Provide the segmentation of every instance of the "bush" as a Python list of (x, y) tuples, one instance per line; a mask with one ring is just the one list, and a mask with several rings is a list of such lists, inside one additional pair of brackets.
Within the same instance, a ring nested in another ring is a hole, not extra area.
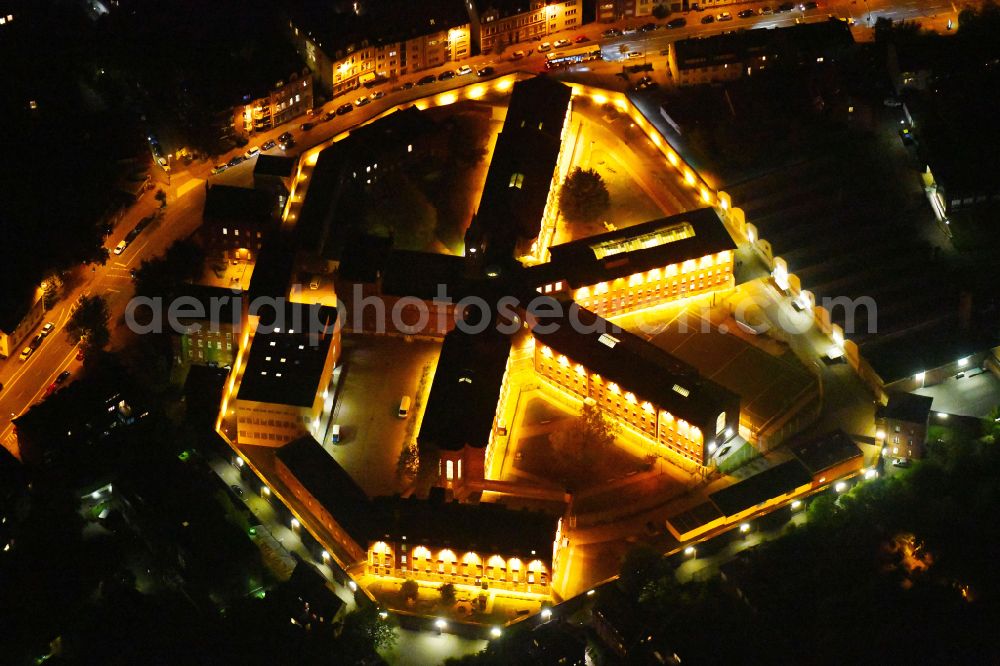
[(417, 599), (419, 591), (419, 586), (417, 582), (413, 580), (408, 579), (403, 582), (400, 591), (404, 598), (408, 601), (414, 601)]
[(442, 601), (449, 604), (454, 602), (456, 597), (456, 587), (451, 583), (447, 583), (442, 585), (439, 589), (440, 596)]

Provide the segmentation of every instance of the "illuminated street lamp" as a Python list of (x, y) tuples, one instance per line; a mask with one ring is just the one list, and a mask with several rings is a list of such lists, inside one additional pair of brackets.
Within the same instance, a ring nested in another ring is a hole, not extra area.
[(348, 585), (349, 589), (353, 592), (357, 592), (357, 584), (352, 580), (348, 581)]
[(499, 638), (502, 634), (502, 630), (498, 627), (495, 626), (490, 629), (490, 634), (492, 638)]
[(439, 634), (447, 627), (447, 623), (443, 618), (438, 618), (434, 624)]
[(840, 481), (835, 484), (834, 488), (836, 492), (841, 493), (847, 490), (847, 485), (844, 481)]
[(694, 557), (696, 554), (696, 550), (694, 546), (688, 546), (684, 551), (685, 556), (690, 557)]
[(742, 523), (739, 528), (739, 529), (742, 534), (746, 534), (750, 532), (751, 527), (749, 523)]
[(801, 500), (794, 500), (791, 504), (791, 508), (793, 511), (797, 510), (801, 508), (802, 504)]
[(552, 613), (551, 609), (547, 608), (546, 608), (541, 611), (541, 616), (543, 620), (543, 621), (547, 621), (551, 619), (552, 615)]

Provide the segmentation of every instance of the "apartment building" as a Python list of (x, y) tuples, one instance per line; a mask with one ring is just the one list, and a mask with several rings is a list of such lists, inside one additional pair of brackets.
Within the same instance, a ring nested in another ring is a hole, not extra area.
[(254, 133), (267, 131), (293, 119), (313, 108), (313, 76), (307, 67), (302, 70), (291, 73), (286, 80), (279, 80), (265, 90), (261, 90), (249, 93), (233, 109), (233, 128), (236, 135), (247, 137)]
[(470, 57), (472, 48), (469, 16), (460, 0), (429, 0), (415, 4), (404, 0), (357, 0), (352, 3), (332, 3), (307, 0), (289, 12), (288, 28), (293, 45), (326, 92), (338, 95), (378, 81), (389, 80)]
[(576, 28), (584, 23), (583, 0), (466, 0), (466, 6), (469, 12), (472, 42), (478, 53), (500, 53), (505, 47), (512, 47), (524, 41), (543, 39), (561, 31)]

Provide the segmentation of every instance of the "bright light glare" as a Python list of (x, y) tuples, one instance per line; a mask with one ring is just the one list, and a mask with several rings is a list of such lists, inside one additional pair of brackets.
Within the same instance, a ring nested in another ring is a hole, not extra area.
[(800, 508), (802, 504), (803, 503), (799, 500), (794, 500), (791, 504), (791, 508), (792, 510), (796, 510)]
[(836, 483), (834, 488), (836, 492), (840, 493), (844, 492), (847, 488), (847, 484), (845, 482), (841, 481)]
[(871, 480), (872, 479), (876, 478), (878, 475), (877, 471), (873, 469), (870, 469), (865, 472), (865, 479)]
[(684, 554), (689, 557), (693, 557), (694, 556), (696, 551), (694, 547), (693, 546), (689, 546), (685, 549)]
[(547, 609), (543, 609), (541, 613), (541, 617), (545, 620), (549, 620), (550, 619), (552, 615), (552, 611), (550, 609), (546, 608)]
[(499, 638), (502, 634), (502, 630), (498, 627), (492, 627), (490, 631), (491, 636), (494, 638)]
[(966, 358), (959, 359), (958, 364), (959, 367), (966, 367), (969, 361), (969, 360), (966, 356)]
[(435, 621), (435, 626), (440, 630), (444, 629), (447, 625), (446, 621), (440, 618)]
[(357, 585), (353, 580), (348, 582), (348, 586), (351, 591), (353, 592), (357, 591)]
[(746, 533), (750, 531), (750, 524), (748, 523), (744, 523), (740, 525), (740, 532), (745, 534)]

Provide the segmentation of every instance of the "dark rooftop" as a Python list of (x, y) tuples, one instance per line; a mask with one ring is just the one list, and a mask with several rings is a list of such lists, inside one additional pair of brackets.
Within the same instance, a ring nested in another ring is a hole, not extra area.
[[(195, 323), (205, 327), (211, 326), (213, 317), (215, 323), (238, 326), (242, 319), (242, 304), (245, 298), (243, 292), (227, 288), (185, 283), (178, 286), (172, 301), (176, 308), (176, 318), (183, 327)], [(202, 315), (193, 315), (199, 307)], [(164, 308), (164, 315), (168, 313), (168, 308)], [(179, 301), (182, 297), (186, 301)]]
[[(538, 325), (531, 331), (539, 342), (583, 365), (606, 380), (618, 383), (626, 390), (633, 391), (639, 400), (648, 400), (677, 416), (704, 427), (721, 412), (731, 413), (738, 410), (740, 397), (703, 376), (693, 367), (643, 339), (572, 303), (561, 309), (562, 317), (549, 317), (546, 310), (541, 311), (539, 323), (550, 331), (543, 333)], [(704, 432), (706, 439), (712, 434)]]
[(675, 516), (669, 518), (668, 522), (674, 527), (678, 534), (682, 534), (701, 527), (719, 518), (723, 515), (712, 501), (706, 501), (691, 508)]
[(267, 194), (259, 190), (223, 185), (214, 185), (209, 188), (206, 195), (203, 217), (207, 221), (218, 221), (223, 222), (233, 220), (259, 222), (265, 222), (271, 218), (272, 202)]
[(528, 272), (537, 274), (536, 282), (540, 284), (556, 279), (565, 279), (574, 288), (629, 275), (727, 250), (734, 251), (736, 246), (715, 210), (709, 207), (695, 210), (550, 247), (551, 261), (531, 268)]
[(456, 293), (454, 289), (462, 280), (465, 268), (464, 257), (404, 250), (392, 250), (386, 263), (382, 288), (383, 293), (398, 296), (413, 296), (423, 299), (431, 299), (438, 295), (438, 285), (446, 285), (448, 295), (454, 299)]
[(12, 279), (4, 283), (4, 298), (0, 299), (0, 331), (10, 334), (19, 325), (36, 301), (38, 289), (38, 285), (29, 280), (25, 280), (22, 276), (11, 275)]
[(888, 404), (880, 408), (878, 412), (879, 417), (923, 424), (927, 423), (928, 418), (933, 402), (933, 397), (909, 393), (893, 392), (888, 395)]
[(805, 467), (811, 475), (815, 476), (825, 470), (847, 461), (862, 457), (862, 452), (852, 439), (843, 430), (839, 429), (801, 444), (792, 445), (790, 449), (793, 454)]
[(345, 469), (311, 437), (307, 435), (291, 442), (278, 449), (276, 456), (302, 485), (336, 520), (348, 534), (362, 545), (366, 545), (375, 519), (368, 497)]
[(558, 518), (537, 512), (524, 510), (515, 511), (498, 504), (462, 504), (429, 499), (380, 497), (369, 500), (347, 472), (313, 439), (307, 435), (278, 449), (277, 457), (353, 539), (365, 547), (370, 540), (405, 537), (409, 544), (425, 543), (465, 550), (498, 551), (546, 561), (550, 559)]
[(537, 77), (514, 85), (503, 129), (498, 137), (477, 211), (466, 238), (466, 245), (484, 251), (487, 261), (504, 262), (515, 253), (519, 242), (534, 238), (538, 235), (556, 164), (561, 146), (560, 135), (571, 97), (571, 88), (546, 77)]
[(742, 62), (762, 56), (775, 56), (781, 61), (795, 61), (834, 48), (847, 47), (855, 42), (846, 21), (832, 19), (824, 22), (800, 24), (781, 28), (757, 29), (733, 32), (705, 37), (692, 37), (674, 42), (678, 67), (684, 69), (718, 66)]
[(812, 482), (812, 477), (804, 465), (797, 460), (790, 460), (708, 495), (725, 516), (735, 515)]
[(288, 236), (283, 234), (272, 234), (266, 240), (258, 255), (251, 278), (247, 296), (252, 300), (262, 297), (276, 298), (288, 296), (295, 254), (291, 244), (292, 239)]
[(392, 238), (388, 237), (362, 233), (351, 233), (345, 244), (345, 249), (338, 270), (338, 274), (340, 278), (349, 282), (364, 283), (374, 283), (383, 272), (387, 264), (392, 248)]
[(291, 176), (295, 170), (296, 158), (279, 155), (273, 155), (259, 154), (256, 161), (253, 172), (253, 176), (272, 176), (276, 177), (287, 178)]
[(372, 45), (382, 45), (413, 38), (469, 23), (469, 17), (461, 0), (422, 0), (416, 3), (409, 0), (360, 0), (356, 2), (321, 0), (289, 0), (289, 11), (296, 26), (314, 39), (319, 47), (332, 58), (337, 58), (356, 49)]
[(487, 444), (496, 409), (497, 401), (511, 346), (510, 339), (490, 327), (480, 334), (468, 334), (457, 328), (445, 336), (417, 440), (423, 443), (432, 443), (441, 449), (458, 450), (465, 446), (483, 447)]
[[(331, 333), (320, 335), (310, 332), (298, 331), (290, 334), (285, 328), (280, 332), (269, 332), (262, 326), (253, 338), (238, 394), (238, 399), (301, 406), (313, 405), (317, 392), (324, 388), (320, 385), (327, 354), (334, 337)], [(302, 306), (302, 311), (314, 314), (332, 325), (336, 318), (335, 309), (312, 306)], [(311, 314), (303, 314), (301, 321), (308, 322)]]

